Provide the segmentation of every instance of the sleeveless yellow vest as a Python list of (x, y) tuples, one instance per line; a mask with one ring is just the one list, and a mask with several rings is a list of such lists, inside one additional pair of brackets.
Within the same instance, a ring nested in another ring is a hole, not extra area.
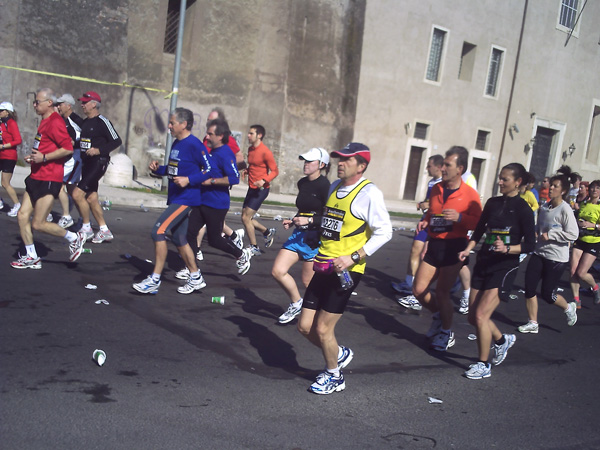
[[(367, 180), (363, 180), (347, 195), (341, 199), (337, 199), (337, 192), (340, 185), (334, 190), (328, 199), (326, 204), (321, 226), (321, 244), (319, 250), (319, 254), (322, 258), (329, 259), (333, 259), (343, 255), (349, 255), (363, 247), (369, 238), (370, 232), (365, 221), (352, 215), (350, 206), (362, 188), (371, 182)], [(348, 269), (351, 271), (359, 273), (364, 273), (366, 263), (364, 259), (359, 263), (355, 264)]]

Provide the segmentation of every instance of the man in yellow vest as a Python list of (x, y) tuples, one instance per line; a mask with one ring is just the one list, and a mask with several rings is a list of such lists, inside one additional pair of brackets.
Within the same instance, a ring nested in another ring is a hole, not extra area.
[(353, 358), (353, 350), (337, 344), (334, 330), (345, 309), (352, 292), (359, 282), (365, 269), (365, 260), (392, 238), (392, 230), (389, 214), (385, 206), (382, 192), (371, 182), (363, 177), (371, 158), (369, 147), (359, 143), (350, 143), (341, 150), (332, 152), (331, 156), (339, 159), (337, 171), (339, 180), (332, 183), (321, 221), (321, 243), (314, 264), (315, 273), (305, 293), (302, 310), (297, 328), (309, 341), (322, 350), (327, 368), (308, 389), (317, 394), (328, 394), (345, 390), (345, 382), (341, 369), (347, 366)]

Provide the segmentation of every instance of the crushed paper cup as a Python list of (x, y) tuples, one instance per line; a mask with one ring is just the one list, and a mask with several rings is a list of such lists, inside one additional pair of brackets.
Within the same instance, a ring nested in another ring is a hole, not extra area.
[(92, 284), (87, 284), (85, 287), (86, 289), (93, 290), (97, 289), (97, 286)]
[(223, 296), (213, 296), (211, 300), (211, 303), (214, 303), (224, 305), (225, 301), (225, 297)]
[(471, 333), (472, 334), (469, 334), (467, 338), (469, 339), (467, 340), (477, 340), (477, 336), (476, 335)]
[(102, 366), (105, 362), (106, 358), (106, 354), (103, 350), (97, 349), (93, 351), (93, 360), (100, 366)]
[(100, 304), (109, 305), (109, 302), (107, 300), (103, 299), (98, 299), (100, 300), (95, 301), (95, 304)]
[(442, 400), (432, 397), (428, 397), (428, 402), (431, 404), (442, 404), (443, 402)]

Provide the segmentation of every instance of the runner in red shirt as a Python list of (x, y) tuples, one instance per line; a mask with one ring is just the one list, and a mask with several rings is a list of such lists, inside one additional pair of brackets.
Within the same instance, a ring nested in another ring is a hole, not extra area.
[(45, 88), (37, 91), (34, 107), (41, 120), (31, 153), (25, 157), (25, 162), (31, 164), (31, 174), (25, 180), (26, 189), (21, 207), (18, 213), (18, 221), (21, 235), (27, 253), (11, 263), (12, 267), (18, 269), (42, 269), (41, 260), (37, 254), (34, 243), (32, 229), (59, 237), (63, 237), (69, 241), (70, 261), (74, 261), (79, 258), (87, 237), (81, 232), (75, 233), (65, 230), (55, 223), (45, 221), (61, 189), (64, 172), (64, 160), (73, 154), (72, 142), (61, 116), (53, 110), (53, 106), (56, 100), (52, 90)]

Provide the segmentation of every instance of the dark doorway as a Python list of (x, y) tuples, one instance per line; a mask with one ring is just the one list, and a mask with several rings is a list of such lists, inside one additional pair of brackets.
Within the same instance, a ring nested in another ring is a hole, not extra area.
[(406, 181), (403, 198), (405, 200), (415, 200), (418, 183), (421, 173), (422, 155), (426, 148), (411, 146), (408, 168), (406, 177)]
[(535, 141), (533, 147), (533, 151), (529, 170), (535, 177), (537, 181), (541, 180), (548, 174), (549, 170), (548, 166), (551, 152), (555, 136), (558, 132), (555, 130), (538, 126), (535, 137)]

